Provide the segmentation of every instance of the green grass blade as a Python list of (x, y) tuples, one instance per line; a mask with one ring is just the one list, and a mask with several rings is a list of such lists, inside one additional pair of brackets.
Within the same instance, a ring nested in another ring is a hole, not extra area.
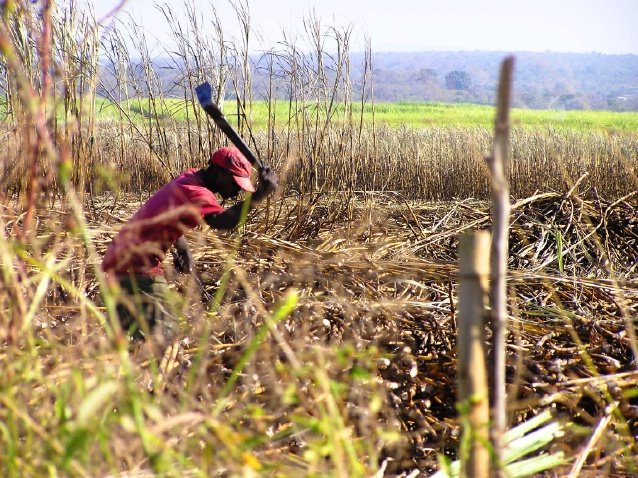
[(543, 455), (516, 462), (506, 466), (506, 474), (511, 478), (519, 478), (531, 476), (544, 471), (557, 467), (566, 463), (566, 457), (563, 451), (550, 455)]
[(102, 383), (97, 388), (90, 392), (88, 396), (83, 401), (78, 409), (77, 415), (75, 423), (78, 427), (84, 427), (88, 426), (90, 420), (96, 417), (119, 389), (119, 384), (114, 381)]

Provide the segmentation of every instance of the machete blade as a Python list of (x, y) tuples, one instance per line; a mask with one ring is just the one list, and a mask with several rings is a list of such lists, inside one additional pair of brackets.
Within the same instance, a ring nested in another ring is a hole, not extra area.
[(209, 82), (204, 82), (195, 88), (196, 95), (199, 102), (204, 108), (213, 104), (212, 97), (212, 88)]

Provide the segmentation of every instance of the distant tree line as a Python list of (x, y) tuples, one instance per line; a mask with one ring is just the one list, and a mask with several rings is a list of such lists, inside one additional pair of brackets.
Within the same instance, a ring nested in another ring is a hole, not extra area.
[[(513, 99), (513, 106), (537, 109), (598, 109), (618, 111), (638, 111), (638, 55), (620, 55), (522, 52), (515, 54), (516, 58)], [(372, 62), (372, 82), (375, 101), (392, 102), (409, 101), (462, 102), (493, 105), (500, 63), (507, 53), (503, 52), (440, 52), (387, 52), (374, 54)], [(283, 71), (265, 67), (265, 56), (254, 55), (250, 60), (253, 66), (251, 84), (254, 99), (264, 98), (274, 92), (277, 97), (286, 98), (290, 82)], [(167, 94), (179, 83), (180, 68), (176, 62), (159, 59), (155, 61), (157, 76)], [(364, 53), (354, 53), (350, 55), (351, 75), (354, 96), (363, 89), (358, 87), (363, 76)], [(102, 88), (106, 88), (115, 80), (109, 77), (108, 68), (102, 72)], [(225, 95), (232, 98), (237, 90), (229, 85)], [(183, 93), (174, 91), (175, 96), (183, 98)]]
[[(638, 111), (638, 55), (606, 55), (595, 53), (580, 54), (562, 53), (539, 53), (523, 52), (516, 54), (513, 100), (514, 106), (539, 109), (543, 108), (576, 109), (602, 109), (618, 111)], [(376, 100), (389, 101), (421, 100), (494, 104), (500, 61), (507, 55), (503, 52), (422, 52), (418, 53), (377, 53), (374, 57), (373, 81)], [(353, 65), (357, 64), (357, 55), (353, 55)]]

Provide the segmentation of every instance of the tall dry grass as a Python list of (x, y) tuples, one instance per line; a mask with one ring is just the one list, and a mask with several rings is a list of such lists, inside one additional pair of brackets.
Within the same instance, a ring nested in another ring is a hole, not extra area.
[[(74, 9), (54, 17), (52, 60), (59, 78), (51, 92), (60, 114), (50, 116), (56, 133), (64, 132), (74, 161), (73, 182), (81, 192), (90, 188), (129, 191), (152, 190), (187, 167), (204, 164), (206, 155), (226, 140), (198, 108), (188, 109), (185, 121), (182, 111), (176, 111), (169, 100), (177, 96), (194, 104), (193, 87), (205, 79), (212, 80), (218, 101), (229, 95), (236, 98), (236, 108), (225, 113), (265, 161), (288, 171), (284, 188), (301, 194), (345, 190), (395, 191), (411, 199), (440, 200), (489, 197), (488, 178), (481, 158), (491, 150), (491, 131), (481, 128), (426, 127), (422, 128), (389, 128), (353, 115), (352, 104), (374, 102), (370, 73), (374, 64), (372, 52), (365, 56), (362, 78), (351, 78), (349, 60), (351, 30), (325, 26), (313, 15), (304, 22), (306, 40), (313, 50), (306, 54), (293, 39), (282, 41), (280, 50), (264, 52), (260, 58), (248, 55), (254, 35), (247, 4), (235, 4), (242, 34), (237, 45), (228, 40), (215, 10), (207, 17), (193, 2), (185, 2), (186, 19), (178, 17), (169, 5), (160, 6), (178, 47), (169, 53), (148, 44), (144, 30), (125, 17), (107, 32), (98, 33), (90, 17)], [(608, 197), (620, 197), (635, 188), (636, 136), (630, 132), (587, 132), (548, 128), (527, 129), (523, 127), (512, 130), (512, 193), (519, 198), (545, 188), (566, 192), (583, 173), (588, 173), (587, 186)], [(266, 131), (256, 131), (251, 128), (252, 101), (251, 72), (257, 68), (269, 71), (268, 103), (270, 112)], [(25, 169), (17, 151), (9, 153), (2, 169), (3, 181), (12, 195), (25, 190)], [(17, 27), (12, 32), (24, 57), (25, 75), (38, 83), (37, 44), (25, 40)], [(101, 123), (94, 112), (96, 93), (110, 100), (118, 112), (116, 135), (112, 119)], [(8, 139), (16, 124), (15, 88), (6, 74), (8, 112), (4, 133)], [(179, 72), (178, 81), (168, 86), (160, 77), (164, 68)], [(287, 114), (275, 117), (273, 105), (286, 101)], [(144, 120), (133, 119), (132, 113), (142, 113)], [(97, 67), (110, 74), (97, 76)], [(98, 66), (98, 44), (103, 55)]]

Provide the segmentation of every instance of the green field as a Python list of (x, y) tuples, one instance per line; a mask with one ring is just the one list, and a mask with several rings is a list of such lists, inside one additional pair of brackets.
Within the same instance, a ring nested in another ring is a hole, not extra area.
[[(495, 107), (491, 106), (459, 103), (450, 104), (430, 102), (386, 102), (374, 104), (367, 103), (362, 107), (361, 103), (353, 103), (351, 117), (355, 127), (359, 124), (363, 114), (363, 121), (369, 125), (374, 121), (378, 125), (418, 127), (428, 126), (481, 127), (493, 127)], [(545, 127), (582, 131), (601, 130), (612, 132), (621, 131), (638, 131), (638, 112), (618, 112), (598, 110), (539, 110), (511, 108), (511, 126), (528, 128)], [(156, 101), (154, 106), (148, 98), (136, 98), (116, 104), (104, 98), (97, 98), (95, 105), (96, 115), (99, 121), (131, 120), (137, 124), (145, 121), (170, 120), (181, 122), (194, 118), (193, 104), (182, 99), (164, 98)], [(293, 125), (296, 117), (290, 111), (304, 112), (313, 118), (317, 107), (315, 102), (293, 103), (281, 100), (272, 103), (276, 125), (285, 125), (290, 117)], [(264, 101), (254, 101), (247, 111), (251, 126), (256, 130), (265, 129), (268, 122), (268, 103)], [(237, 103), (230, 100), (225, 102), (224, 110), (229, 120), (236, 123)], [(332, 120), (341, 123), (347, 120), (343, 104), (339, 104), (332, 113)], [(3, 101), (0, 105), (0, 115), (5, 117), (6, 107)], [(325, 117), (325, 107), (322, 103), (320, 116)], [(60, 118), (64, 114), (58, 106)]]
[[(482, 105), (430, 103), (420, 102), (398, 102), (390, 103), (365, 104), (363, 108), (363, 120), (367, 123), (385, 124), (394, 127), (402, 126), (419, 127), (423, 126), (492, 127), (495, 107)], [(548, 127), (581, 130), (638, 131), (638, 112), (619, 112), (584, 110), (536, 110), (513, 108), (511, 112), (511, 124), (516, 127)], [(132, 119), (141, 121), (157, 114), (160, 118), (181, 121), (194, 117), (191, 104), (179, 99), (164, 99), (157, 102), (154, 110), (149, 99), (134, 99), (116, 106), (106, 100), (98, 99), (96, 106), (98, 118), (118, 120), (121, 107)], [(293, 104), (279, 99), (273, 106), (276, 124), (283, 125), (287, 123), (290, 110), (303, 111), (312, 116), (316, 110), (315, 103)], [(264, 101), (255, 101), (249, 109), (250, 124), (256, 129), (263, 129), (267, 126), (268, 104)], [(226, 101), (224, 111), (231, 122), (236, 117), (237, 105), (232, 101)], [(360, 102), (352, 105), (352, 118), (355, 125), (359, 124), (362, 115)], [(342, 122), (347, 118), (342, 104), (333, 112), (333, 121)]]

